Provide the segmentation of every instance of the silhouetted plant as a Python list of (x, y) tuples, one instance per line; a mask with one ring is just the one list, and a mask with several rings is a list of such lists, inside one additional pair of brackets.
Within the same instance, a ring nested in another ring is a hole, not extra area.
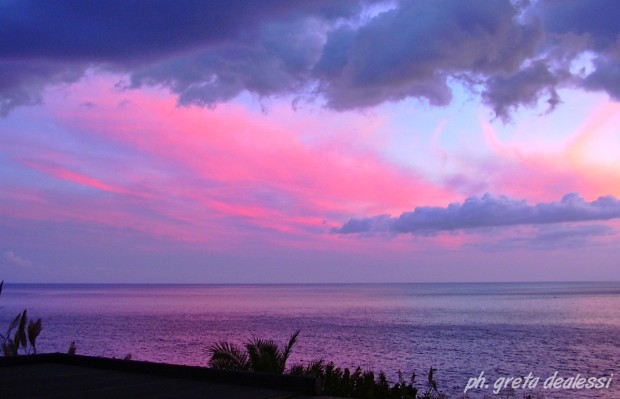
[[(7, 357), (20, 355), (20, 349), (23, 354), (36, 354), (36, 340), (42, 330), (42, 324), (41, 319), (34, 321), (27, 318), (27, 310), (25, 310), (13, 319), (9, 326), (5, 335), (0, 334), (0, 341), (2, 348), (3, 355)], [(4, 281), (0, 281), (0, 295), (2, 292)]]
[(250, 371), (251, 367), (247, 353), (236, 345), (223, 341), (221, 342), (215, 343), (210, 346), (209, 350), (211, 357), (208, 363), (210, 367), (218, 369), (238, 371)]
[(28, 329), (27, 327), (28, 340), (33, 350), (33, 353), (36, 354), (36, 340), (42, 330), (42, 322), (40, 318), (35, 321), (29, 320)]
[(322, 394), (341, 397), (367, 399), (377, 398), (378, 399), (410, 399), (423, 398), (417, 396), (418, 390), (415, 386), (415, 373), (409, 384), (404, 379), (401, 372), (399, 370), (399, 381), (391, 386), (384, 372), (380, 372), (376, 378), (374, 371), (363, 371), (359, 366), (352, 372), (347, 368), (336, 367), (333, 362), (325, 364), (320, 360), (311, 363), (305, 366), (302, 364), (297, 364), (290, 368), (290, 374), (318, 377), (321, 383)]
[(300, 330), (298, 330), (291, 335), (287, 344), (281, 349), (275, 341), (256, 338), (254, 338), (245, 344), (243, 349), (237, 345), (223, 341), (213, 344), (208, 348), (211, 355), (208, 366), (218, 369), (241, 371), (250, 371), (283, 374), (292, 349), (297, 340)]
[(286, 363), (301, 331), (297, 330), (290, 338), (287, 344), (282, 349), (272, 340), (254, 338), (246, 343), (243, 347), (224, 341), (212, 344), (208, 349), (211, 355), (208, 365), (213, 368), (238, 371), (250, 371), (265, 372), (316, 377), (320, 381), (322, 394), (326, 395), (351, 398), (370, 399), (440, 399), (445, 397), (438, 392), (435, 377), (436, 368), (430, 368), (426, 390), (422, 395), (418, 395), (419, 390), (415, 385), (415, 373), (408, 383), (399, 370), (399, 381), (391, 385), (388, 381), (385, 373), (381, 372), (376, 377), (374, 371), (363, 371), (359, 366), (352, 372), (347, 368), (336, 367), (333, 362), (325, 363), (322, 359), (306, 364), (301, 363), (293, 365), (286, 373)]
[(77, 350), (75, 342), (76, 341), (72, 341), (68, 349), (67, 354), (70, 355), (75, 355)]
[(435, 376), (436, 369), (431, 366), (427, 375), (427, 381), (425, 390), (420, 399), (439, 399), (446, 398), (444, 394), (439, 392), (438, 387)]

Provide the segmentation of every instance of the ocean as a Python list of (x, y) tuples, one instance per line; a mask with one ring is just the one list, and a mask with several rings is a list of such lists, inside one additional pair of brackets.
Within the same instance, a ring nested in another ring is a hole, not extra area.
[[(132, 359), (205, 366), (208, 361), (208, 346), (214, 342), (225, 340), (242, 344), (252, 337), (271, 338), (284, 344), (296, 328), (302, 331), (288, 364), (323, 358), (340, 366), (385, 371), (389, 379), (396, 380), (398, 369), (408, 376), (415, 372), (421, 385), (430, 366), (436, 368), (438, 387), (452, 398), (460, 397), (471, 378), (483, 376), (488, 386), (469, 390), (469, 397), (493, 396), (493, 389), (510, 377), (539, 377), (534, 393), (547, 398), (620, 398), (620, 375), (616, 376), (620, 359), (620, 282), (588, 282), (579, 283), (359, 284), (221, 285), (44, 285), (6, 284), (0, 300), (0, 329), (4, 330), (13, 316), (27, 308), (30, 318), (43, 318), (43, 329), (38, 344), (39, 352), (66, 352), (71, 342), (75, 340), (78, 354), (112, 357), (122, 357), (131, 352)], [(587, 389), (543, 388), (544, 382), (556, 374), (560, 378), (581, 377), (612, 378), (607, 387)], [(525, 391), (518, 385), (514, 392), (520, 397)]]

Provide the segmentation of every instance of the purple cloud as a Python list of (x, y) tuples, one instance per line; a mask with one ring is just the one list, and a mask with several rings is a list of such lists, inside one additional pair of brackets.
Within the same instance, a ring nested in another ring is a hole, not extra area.
[[(520, 2), (505, 0), (404, 0), (389, 4), (371, 0), (328, 0), (200, 1), (188, 0), (172, 1), (65, 1), (43, 2), (24, 0), (1, 2), (0, 13), (0, 115), (6, 115), (13, 107), (40, 103), (42, 91), (51, 85), (76, 82), (90, 67), (109, 70), (129, 76), (129, 87), (164, 86), (177, 95), (179, 103), (213, 107), (246, 91), (262, 97), (285, 95), (320, 97), (327, 107), (337, 110), (364, 108), (407, 98), (419, 98), (439, 107), (450, 103), (452, 96), (451, 81), (460, 81), (475, 88), (484, 103), (505, 120), (516, 107), (536, 105), (539, 98), (547, 98), (551, 110), (561, 101), (556, 88), (566, 86), (607, 92), (618, 99), (619, 31), (620, 3), (607, 1), (587, 0)], [(586, 51), (594, 55), (594, 68), (588, 76), (574, 76), (570, 71), (571, 62)], [(381, 12), (366, 13), (370, 6)]]
[(496, 116), (504, 120), (509, 120), (511, 111), (523, 105), (535, 105), (539, 98), (545, 95), (547, 96), (548, 112), (553, 111), (560, 101), (556, 88), (562, 79), (557, 73), (553, 73), (548, 66), (541, 62), (537, 62), (532, 65), (521, 70), (513, 75), (506, 77), (500, 76), (489, 79), (486, 83), (486, 88), (482, 95), (483, 101), (492, 108)]
[(587, 76), (583, 81), (583, 85), (586, 89), (594, 91), (603, 90), (607, 92), (613, 99), (620, 101), (620, 57), (610, 60), (598, 58), (596, 62), (596, 70)]
[(591, 247), (596, 244), (597, 240), (607, 237), (612, 237), (618, 232), (611, 226), (600, 224), (574, 224), (568, 225), (550, 224), (548, 225), (538, 225), (534, 230), (521, 233), (519, 232), (506, 238), (501, 238), (497, 240), (492, 239), (481, 242), (470, 244), (471, 247), (481, 249), (487, 252), (498, 252), (518, 248), (526, 248), (534, 250), (542, 250)]
[(322, 60), (318, 66), (323, 75), (324, 91), (330, 107), (338, 109), (345, 109), (375, 105), (387, 101), (399, 100), (408, 97), (426, 98), (432, 105), (447, 105), (451, 99), (451, 92), (447, 83), (448, 79), (464, 73), (473, 75), (490, 76), (500, 73), (514, 73), (523, 61), (533, 55), (535, 47), (542, 37), (542, 30), (536, 22), (522, 23), (517, 20), (518, 9), (510, 2), (501, 0), (464, 2), (456, 0), (439, 1), (426, 0), (401, 2), (399, 7), (378, 15), (359, 29), (350, 28), (349, 34), (341, 28), (339, 33), (328, 38)]
[[(304, 1), (300, 0), (265, 0), (260, 2), (239, 0), (216, 0), (207, 2), (195, 0), (166, 1), (112, 0), (103, 2), (87, 0), (78, 2), (59, 0), (44, 3), (26, 0), (1, 2), (0, 7), (0, 74), (0, 115), (5, 115), (16, 106), (41, 103), (41, 91), (54, 84), (75, 82), (89, 68), (102, 68), (132, 75), (132, 87), (148, 84), (166, 86), (179, 95), (180, 102), (210, 105), (227, 100), (243, 89), (266, 95), (294, 89), (287, 84), (271, 89), (267, 83), (256, 82), (265, 73), (264, 81), (276, 80), (280, 61), (285, 71), (295, 63), (292, 58), (301, 56), (284, 48), (270, 49), (264, 37), (272, 24), (314, 18), (326, 22), (358, 14), (365, 1), (345, 0), (335, 3), (329, 0)], [(292, 42), (289, 35), (280, 35), (280, 43)], [(252, 75), (248, 80), (242, 76)]]
[(620, 217), (620, 201), (612, 196), (601, 197), (589, 203), (577, 194), (573, 193), (563, 197), (561, 201), (531, 205), (524, 200), (517, 200), (503, 196), (497, 197), (487, 194), (481, 197), (470, 197), (462, 203), (453, 203), (445, 207), (417, 207), (412, 211), (403, 213), (397, 218), (385, 215), (363, 218), (355, 218), (348, 221), (339, 228), (333, 229), (332, 233), (345, 234), (372, 234), (376, 233), (399, 234), (408, 233), (416, 235), (432, 234), (444, 231), (451, 231), (490, 227), (529, 225), (541, 225), (575, 222), (608, 220)]

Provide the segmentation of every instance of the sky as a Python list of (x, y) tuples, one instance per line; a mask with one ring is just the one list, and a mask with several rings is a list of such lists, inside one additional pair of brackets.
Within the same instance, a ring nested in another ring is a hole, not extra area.
[(0, 278), (8, 282), (171, 283), (300, 283), (548, 281), (620, 280), (620, 23), (620, 2), (596, 0), (414, 0), (392, 1), (351, 0), (173, 1), (52, 1), (8, 0), (0, 3), (0, 196)]

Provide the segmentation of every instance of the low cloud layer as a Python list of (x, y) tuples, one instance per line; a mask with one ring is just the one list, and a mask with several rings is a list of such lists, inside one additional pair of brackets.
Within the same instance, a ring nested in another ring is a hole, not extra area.
[(492, 227), (528, 225), (543, 225), (574, 222), (599, 221), (620, 218), (620, 201), (611, 196), (600, 197), (592, 202), (585, 201), (580, 195), (572, 193), (563, 197), (561, 201), (531, 205), (524, 200), (512, 199), (504, 196), (498, 197), (487, 194), (481, 197), (470, 197), (462, 203), (453, 203), (445, 207), (418, 207), (410, 212), (404, 212), (398, 218), (385, 215), (350, 220), (338, 228), (333, 229), (331, 233), (346, 234), (401, 234), (408, 233), (416, 235), (434, 234), (440, 232)]
[(495, 252), (521, 248), (527, 248), (533, 250), (541, 250), (575, 248), (581, 248), (592, 247), (597, 241), (600, 243), (606, 239), (617, 237), (616, 229), (611, 226), (606, 225), (599, 222), (599, 224), (543, 225), (536, 226), (535, 230), (519, 234), (506, 238), (501, 238), (472, 244), (473, 247), (480, 249), (486, 252)]
[[(164, 86), (177, 95), (179, 103), (213, 107), (246, 91), (262, 97), (287, 95), (322, 99), (326, 106), (335, 110), (359, 109), (408, 98), (419, 98), (439, 107), (450, 103), (452, 96), (451, 81), (466, 84), (500, 118), (509, 119), (514, 108), (536, 105), (542, 98), (552, 111), (561, 101), (557, 89), (565, 86), (607, 92), (613, 99), (620, 99), (620, 24), (620, 2), (584, 0), (522, 2), (505, 0), (408, 0), (385, 2), (368, 0), (314, 1), (269, 0), (259, 1), (89, 1), (62, 1), (45, 2), (22, 0), (1, 2), (0, 11), (0, 115), (5, 115), (15, 107), (40, 103), (42, 91), (51, 86), (75, 82), (89, 69), (102, 69), (129, 75), (129, 87)], [(582, 71), (576, 63), (586, 53), (591, 59), (591, 68)]]

